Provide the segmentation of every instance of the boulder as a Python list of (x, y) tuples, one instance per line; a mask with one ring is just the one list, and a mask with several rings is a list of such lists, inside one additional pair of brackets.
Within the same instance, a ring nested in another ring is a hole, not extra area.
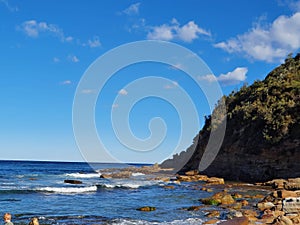
[(82, 184), (82, 181), (76, 180), (64, 180), (64, 183), (73, 184)]
[(297, 193), (293, 191), (282, 190), (279, 190), (275, 191), (271, 194), (276, 198), (283, 198), (294, 197), (298, 197)]
[(230, 194), (228, 194), (224, 195), (221, 199), (221, 204), (222, 204), (226, 205), (235, 203), (235, 201)]
[(282, 210), (286, 213), (296, 213), (300, 214), (300, 197), (298, 198), (294, 198), (290, 197), (292, 198), (287, 198), (283, 199), (282, 204)]
[(248, 219), (247, 217), (238, 217), (227, 221), (219, 223), (218, 225), (247, 225), (249, 224)]
[(261, 211), (265, 211), (266, 209), (270, 209), (275, 207), (275, 205), (271, 202), (261, 202), (257, 204), (257, 208)]
[(279, 225), (294, 225), (294, 224), (288, 217), (284, 216), (280, 216), (274, 221), (276, 222), (272, 224)]
[(223, 178), (211, 177), (207, 179), (209, 180), (205, 181), (209, 184), (213, 184), (215, 185), (224, 184), (225, 183)]
[(300, 190), (300, 183), (293, 182), (289, 182), (285, 184), (284, 187), (286, 190)]
[(185, 175), (190, 176), (198, 175), (199, 174), (198, 170), (193, 170), (185, 172)]
[(139, 211), (147, 211), (147, 212), (151, 211), (155, 211), (157, 209), (155, 207), (149, 206), (145, 206), (137, 209)]

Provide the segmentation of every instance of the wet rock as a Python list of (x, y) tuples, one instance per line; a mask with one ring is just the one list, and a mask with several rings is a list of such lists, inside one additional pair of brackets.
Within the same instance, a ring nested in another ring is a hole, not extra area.
[(216, 224), (220, 221), (216, 219), (211, 219), (213, 220), (209, 220), (203, 223), (204, 224)]
[(242, 206), (246, 206), (249, 205), (249, 202), (246, 200), (242, 200), (241, 202)]
[(223, 184), (225, 183), (223, 178), (211, 177), (209, 179), (208, 177), (207, 183), (210, 184), (218, 185)]
[(202, 187), (201, 190), (204, 191), (209, 192), (213, 192), (213, 189), (204, 187)]
[(219, 204), (227, 205), (235, 203), (235, 201), (232, 197), (231, 195), (224, 191), (225, 192), (219, 192), (213, 195), (212, 197), (201, 199), (200, 200), (203, 204), (210, 205), (221, 205)]
[(220, 212), (216, 210), (209, 212), (206, 216), (209, 218), (219, 218), (220, 216)]
[(242, 207), (243, 206), (241, 202), (237, 202), (239, 203), (235, 203), (231, 208), (235, 209), (236, 210), (240, 210)]
[(175, 187), (170, 185), (168, 185), (163, 187), (166, 189), (175, 189)]
[(230, 194), (228, 194), (224, 195), (221, 199), (221, 204), (222, 204), (226, 205), (235, 203), (235, 201)]
[(203, 206), (192, 206), (185, 209), (188, 211), (197, 211), (203, 208)]
[(139, 211), (147, 211), (147, 212), (151, 211), (155, 211), (157, 209), (155, 207), (149, 206), (145, 206), (137, 209)]
[(82, 184), (82, 181), (76, 180), (64, 180), (64, 183), (73, 184)]
[(248, 218), (246, 217), (238, 217), (227, 221), (219, 223), (218, 225), (248, 225), (249, 223)]
[(113, 177), (109, 174), (102, 174), (101, 173), (100, 178), (105, 179), (109, 179)]
[(242, 198), (243, 196), (242, 195), (238, 193), (234, 193), (233, 196), (233, 198), (238, 199)]

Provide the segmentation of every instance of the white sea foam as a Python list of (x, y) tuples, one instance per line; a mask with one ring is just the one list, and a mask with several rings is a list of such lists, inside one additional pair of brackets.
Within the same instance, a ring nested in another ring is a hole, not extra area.
[(144, 176), (145, 174), (144, 173), (136, 172), (137, 173), (132, 173), (132, 176)]
[(48, 187), (38, 188), (37, 191), (51, 192), (60, 193), (78, 193), (93, 192), (97, 191), (97, 186), (92, 186), (88, 187)]
[(99, 178), (101, 174), (97, 173), (90, 173), (86, 174), (80, 173), (68, 173), (70, 174), (65, 174), (66, 176), (76, 178)]
[(100, 186), (107, 188), (129, 188), (136, 189), (140, 187), (142, 185), (134, 184), (101, 184)]
[(204, 221), (199, 218), (187, 218), (189, 219), (181, 220), (176, 220), (168, 222), (150, 222), (142, 220), (136, 220), (122, 219), (116, 220), (111, 224), (114, 225), (201, 225), (203, 222)]
[(137, 189), (137, 188), (149, 186), (156, 185), (158, 184), (158, 181), (144, 181), (136, 180), (132, 181), (124, 180), (118, 180), (120, 181), (115, 181), (110, 183), (106, 183), (100, 184), (98, 185), (107, 188), (128, 188)]

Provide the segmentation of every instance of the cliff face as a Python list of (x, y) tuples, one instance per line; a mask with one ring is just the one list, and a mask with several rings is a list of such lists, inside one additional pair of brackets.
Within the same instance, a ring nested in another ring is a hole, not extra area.
[[(300, 53), (294, 58), (290, 57), (285, 60), (285, 63), (275, 69), (262, 81), (257, 81), (249, 87), (243, 86), (238, 92), (229, 94), (225, 99), (227, 110), (227, 121), (225, 137), (220, 150), (216, 158), (210, 166), (201, 173), (211, 176), (223, 177), (228, 180), (254, 182), (270, 180), (276, 178), (300, 177)], [(198, 169), (199, 164), (207, 144), (211, 130), (211, 121), (208, 117), (204, 126), (200, 132), (198, 141), (193, 144), (197, 146), (187, 163), (178, 171), (181, 173), (190, 170)], [(162, 163), (162, 167), (175, 167), (180, 160), (180, 155)], [(212, 113), (217, 115), (218, 107)], [(182, 153), (181, 155), (187, 155), (187, 153)]]

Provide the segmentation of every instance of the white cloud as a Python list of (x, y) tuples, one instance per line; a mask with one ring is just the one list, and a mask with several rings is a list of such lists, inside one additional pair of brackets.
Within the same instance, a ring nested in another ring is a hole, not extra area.
[(180, 39), (186, 42), (192, 42), (193, 40), (198, 38), (198, 34), (209, 36), (211, 35), (210, 33), (202, 28), (198, 27), (198, 26), (194, 21), (190, 21), (182, 27), (177, 29), (179, 30), (177, 31), (179, 39)]
[(77, 56), (73, 55), (69, 55), (68, 58), (69, 61), (76, 63), (80, 61)]
[(24, 22), (17, 28), (23, 31), (27, 36), (34, 38), (36, 38), (42, 33), (53, 35), (57, 37), (63, 42), (69, 42), (73, 40), (73, 36), (72, 38), (71, 36), (65, 37), (63, 30), (58, 27), (58, 26), (53, 24), (49, 24), (45, 22), (38, 22), (35, 20), (29, 20)]
[(245, 67), (237, 67), (236, 69), (231, 72), (225, 73), (227, 74), (222, 74), (217, 78), (222, 84), (227, 85), (237, 84), (246, 80), (246, 75), (248, 71), (249, 70)]
[(96, 92), (96, 90), (92, 89), (85, 89), (81, 90), (81, 93), (84, 94), (95, 94)]
[(210, 82), (214, 82), (218, 80), (216, 76), (212, 74), (208, 74), (203, 76), (198, 76), (197, 78), (198, 80), (202, 80)]
[(129, 93), (124, 89), (120, 89), (122, 90), (119, 90), (118, 94), (123, 95), (127, 95)]
[(134, 15), (139, 14), (139, 8), (141, 3), (136, 3), (129, 6), (129, 7), (124, 10), (123, 9), (123, 13), (127, 14), (128, 15)]
[(147, 38), (149, 39), (156, 40), (160, 40), (169, 41), (173, 39), (174, 39), (175, 35), (174, 32), (174, 28), (171, 26), (164, 24), (163, 25), (155, 27), (152, 28), (152, 32), (148, 33)]
[(245, 67), (237, 67), (236, 69), (232, 71), (225, 74), (221, 74), (221, 75), (217, 77), (212, 74), (210, 74), (203, 76), (199, 76), (198, 79), (206, 81), (211, 82), (219, 81), (222, 85), (226, 86), (227, 85), (232, 85), (237, 84), (246, 80), (246, 75), (248, 71), (249, 70)]
[(171, 66), (168, 68), (175, 70), (183, 70), (184, 68), (184, 67), (181, 63), (177, 63), (177, 64)]
[(173, 80), (170, 84), (166, 84), (164, 87), (164, 89), (173, 89), (178, 87), (179, 86), (178, 82), (174, 81)]
[(213, 46), (220, 48), (230, 53), (238, 53), (246, 56), (253, 59), (263, 61), (269, 62), (282, 61), (286, 57), (288, 53), (296, 51), (300, 48), (300, 12), (298, 12), (289, 17), (287, 16), (280, 16), (267, 26), (263, 28), (259, 24), (257, 25), (247, 32), (236, 37), (223, 42), (218, 43)]
[(151, 31), (147, 34), (147, 38), (149, 39), (156, 40), (163, 40), (168, 41), (176, 39), (179, 40), (186, 42), (191, 42), (196, 39), (200, 37), (198, 35), (211, 36), (210, 32), (209, 32), (204, 29), (199, 27), (194, 21), (190, 21), (186, 24), (182, 26), (178, 23), (176, 19), (172, 19), (171, 24), (163, 24), (159, 26), (155, 26), (151, 28)]
[(102, 46), (101, 45), (101, 44), (100, 40), (98, 36), (94, 36), (92, 40), (90, 38), (88, 41), (86, 45), (90, 47), (90, 48), (94, 48)]
[(112, 108), (114, 109), (119, 107), (119, 105), (117, 104), (112, 104)]
[[(70, 42), (74, 41), (74, 37), (70, 36), (66, 36), (61, 28), (60, 29), (57, 25), (51, 24), (44, 22), (39, 22), (35, 20), (29, 20), (24, 22), (19, 26), (16, 28), (22, 31), (29, 37), (34, 38), (38, 38), (41, 34), (54, 36), (60, 39), (60, 41), (65, 42)], [(101, 46), (101, 43), (98, 36), (94, 36), (91, 40), (90, 38), (86, 43), (82, 44), (82, 42), (78, 39), (76, 39), (78, 45), (87, 46), (91, 48), (93, 48)]]
[(59, 84), (64, 85), (69, 85), (73, 83), (69, 80), (64, 80), (66, 81), (63, 81)]
[(58, 57), (54, 57), (53, 60), (53, 62), (57, 63), (61, 61), (60, 60)]
[(18, 12), (19, 10), (19, 8), (15, 6), (12, 6), (9, 2), (8, 0), (0, 0), (0, 3), (3, 3), (10, 12)]

